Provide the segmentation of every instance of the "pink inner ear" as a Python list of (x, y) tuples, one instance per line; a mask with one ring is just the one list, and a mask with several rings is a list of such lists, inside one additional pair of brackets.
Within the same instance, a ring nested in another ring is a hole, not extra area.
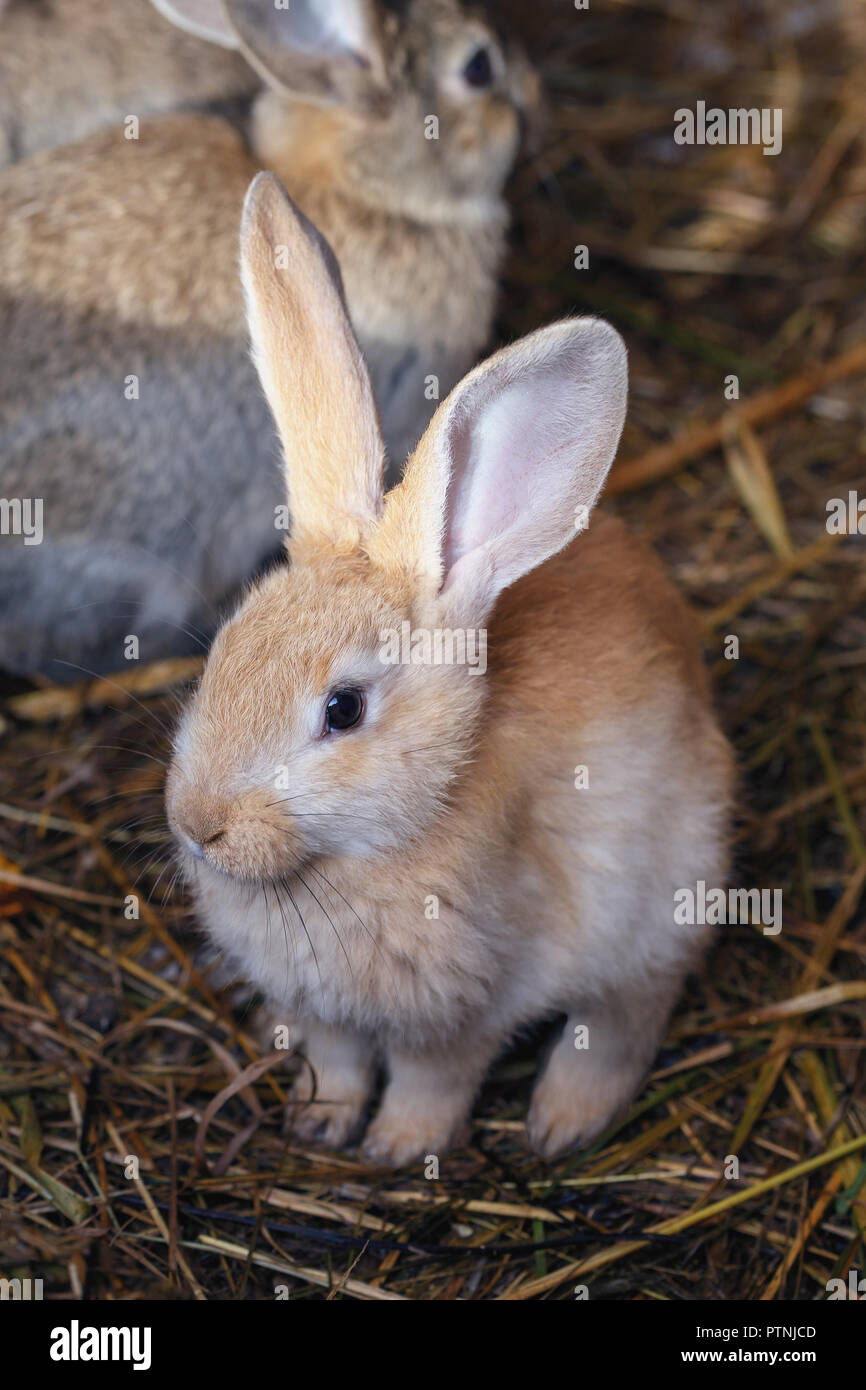
[(512, 528), (529, 502), (533, 483), (539, 484), (535, 463), (541, 444), (534, 419), (538, 404), (537, 393), (526, 383), (514, 385), (485, 406), (481, 399), (466, 403), (474, 408), (456, 424), (451, 441), (452, 474), (447, 500), (444, 552), (444, 568), (446, 575), (459, 559)]
[(571, 320), (538, 332), (480, 366), (455, 393), (441, 423), (440, 458), (449, 478), (442, 529), (443, 591), (465, 585), (488, 594), (489, 599), (565, 545), (579, 529), (576, 513), (594, 506), (615, 452), (624, 419), (627, 390), (627, 364), (624, 344), (612, 328), (598, 320)]
[(591, 439), (593, 433), (580, 418), (589, 405), (573, 375), (573, 363), (567, 358), (558, 370), (548, 369), (492, 395), (487, 405), (477, 399), (455, 427), (451, 443), (453, 469), (447, 504), (444, 556), (446, 574), (460, 558), (514, 531), (538, 534), (539, 528), (560, 529), (562, 504), (573, 495), (584, 495), (588, 506), (594, 501), (598, 472)]

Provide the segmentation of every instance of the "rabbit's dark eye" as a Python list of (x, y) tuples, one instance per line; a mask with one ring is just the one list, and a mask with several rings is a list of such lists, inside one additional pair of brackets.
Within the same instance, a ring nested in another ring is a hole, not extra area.
[(364, 710), (364, 698), (362, 692), (354, 688), (344, 688), (336, 691), (329, 697), (326, 708), (326, 725), (328, 731), (342, 731), (352, 728), (361, 720)]
[(475, 88), (486, 88), (490, 86), (493, 80), (493, 67), (489, 50), (483, 47), (479, 47), (468, 60), (463, 69), (463, 77), (468, 86)]

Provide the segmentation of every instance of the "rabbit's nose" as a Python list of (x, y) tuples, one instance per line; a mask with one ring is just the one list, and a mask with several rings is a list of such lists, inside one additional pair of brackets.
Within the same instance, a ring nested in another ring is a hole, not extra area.
[(201, 839), (188, 833), (179, 827), (180, 836), (190, 853), (197, 859), (206, 859), (205, 847), (213, 844), (222, 839), (225, 832), (221, 830), (205, 839)]
[(181, 830), (179, 830), (179, 837), (190, 854), (197, 859), (202, 860), (206, 858), (203, 846), (197, 841)]
[(176, 831), (191, 853), (198, 858), (204, 858), (204, 849), (222, 838), (225, 833), (226, 811), (224, 807), (205, 803), (185, 801), (172, 808), (172, 817)]

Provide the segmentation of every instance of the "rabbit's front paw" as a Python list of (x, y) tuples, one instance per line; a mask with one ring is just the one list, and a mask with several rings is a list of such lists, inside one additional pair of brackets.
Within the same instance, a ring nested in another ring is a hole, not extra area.
[(341, 1031), (315, 1020), (306, 1020), (303, 1025), (303, 1062), (296, 1078), (286, 1113), (286, 1130), (300, 1141), (334, 1147), (344, 1147), (358, 1130), (372, 1088), (374, 1056), (369, 1043), (351, 1032)]
[(574, 1148), (589, 1144), (605, 1130), (620, 1108), (620, 1104), (610, 1105), (603, 1095), (592, 1096), (576, 1088), (566, 1091), (542, 1082), (536, 1088), (527, 1120), (527, 1132), (530, 1144), (535, 1153), (549, 1161)]
[(640, 1083), (646, 1064), (641, 1056), (614, 1057), (609, 1048), (599, 1044), (594, 1051), (576, 1051), (567, 1025), (563, 1038), (553, 1050), (546, 1066), (535, 1086), (527, 1122), (529, 1142), (536, 1153), (547, 1159), (552, 1159), (573, 1148), (590, 1144), (604, 1132), (631, 1100)]
[(464, 1116), (462, 1112), (455, 1114), (454, 1107), (410, 1107), (399, 1108), (386, 1103), (368, 1130), (362, 1149), (362, 1158), (373, 1167), (401, 1168), (419, 1158), (438, 1157), (465, 1138)]
[(287, 1129), (296, 1141), (333, 1148), (341, 1148), (347, 1145), (353, 1133), (359, 1126), (366, 1099), (366, 1093), (360, 1095), (348, 1096), (338, 1100), (314, 1100), (303, 1102), (290, 1101), (287, 1110)]

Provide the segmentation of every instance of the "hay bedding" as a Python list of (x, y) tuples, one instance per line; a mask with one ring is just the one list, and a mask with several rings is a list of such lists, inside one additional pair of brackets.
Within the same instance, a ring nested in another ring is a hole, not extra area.
[[(293, 1298), (566, 1299), (582, 1281), (595, 1299), (823, 1299), (828, 1279), (866, 1266), (866, 1100), (864, 1094), (866, 815), (866, 539), (826, 531), (827, 501), (866, 493), (866, 292), (861, 97), (866, 59), (856, 8), (819, 11), (815, 28), (798, 35), (781, 4), (757, 8), (623, 0), (574, 13), (566, 4), (513, 8), (544, 71), (551, 105), (546, 132), (513, 180), (516, 223), (498, 330), (504, 340), (573, 310), (605, 313), (626, 335), (632, 359), (632, 406), (609, 503), (658, 548), (699, 614), (725, 726), (737, 749), (741, 771), (735, 883), (783, 889), (785, 929), (773, 937), (747, 925), (725, 927), (709, 967), (683, 998), (647, 1086), (620, 1125), (591, 1149), (546, 1167), (529, 1156), (520, 1136), (534, 1070), (534, 1046), (524, 1042), (487, 1079), (468, 1148), (444, 1160), (438, 1183), (413, 1172), (376, 1177), (347, 1152), (328, 1156), (296, 1147), (280, 1131), (286, 1071), (257, 1068), (250, 1009), (202, 975), (193, 926), (171, 862), (160, 801), (168, 734), (187, 667), (135, 672), (135, 690), (88, 684), (61, 691), (4, 685), (0, 830), (0, 1256), (3, 1274), (44, 1278), (46, 1297), (268, 1299), (283, 1284)], [(754, 149), (675, 147), (672, 112), (700, 97), (720, 107), (780, 105), (785, 111), (784, 156), (767, 159)], [(739, 411), (724, 396), (724, 379), (739, 377)], [(728, 1154), (739, 1156), (739, 1181), (721, 1175)], [(589, 269), (574, 270), (575, 246), (588, 247)], [(140, 1159), (138, 1178), (124, 1175), (128, 1154)], [(725, 657), (728, 637), (739, 638), (739, 659)], [(138, 894), (138, 919), (119, 905)]]

